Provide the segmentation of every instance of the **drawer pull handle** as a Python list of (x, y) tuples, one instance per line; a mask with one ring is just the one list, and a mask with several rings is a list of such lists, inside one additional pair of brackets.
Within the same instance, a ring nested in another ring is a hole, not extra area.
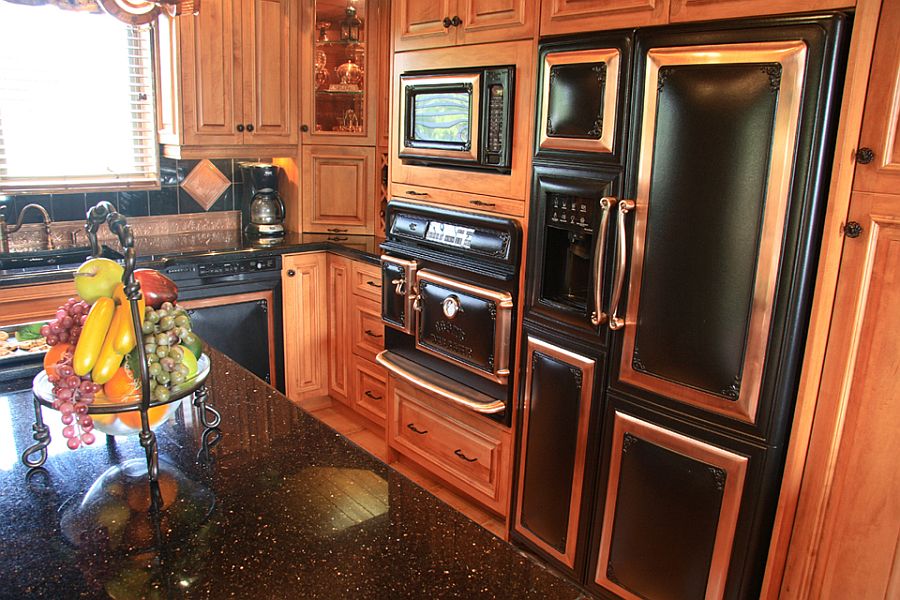
[(482, 201), (480, 200), (470, 200), (470, 204), (477, 206), (486, 207), (495, 207), (496, 205), (495, 203)]
[(345, 233), (349, 230), (348, 229), (342, 228), (328, 228), (327, 231), (333, 233)]
[(374, 331), (366, 329), (368, 330), (365, 330), (365, 334), (370, 337), (377, 338), (379, 338), (384, 337), (380, 334), (376, 334)]
[(415, 427), (413, 423), (408, 423), (406, 427), (415, 433), (420, 435), (424, 435), (428, 433), (428, 431), (426, 430), (420, 430)]
[(479, 459), (477, 458), (469, 458), (463, 454), (462, 449), (458, 449), (454, 451), (455, 455), (463, 460), (467, 461), (468, 462), (475, 462)]
[(364, 395), (373, 400), (379, 400), (383, 399), (383, 396), (377, 396), (373, 394), (370, 390), (365, 390)]
[(430, 193), (424, 192), (419, 192), (412, 190), (407, 190), (405, 193), (406, 195), (422, 197), (428, 197)]
[(326, 239), (329, 241), (338, 242), (347, 241), (349, 238), (346, 236), (330, 236)]
[(369, 286), (381, 289), (381, 284), (379, 283), (377, 283), (371, 280), (367, 280), (366, 283)]

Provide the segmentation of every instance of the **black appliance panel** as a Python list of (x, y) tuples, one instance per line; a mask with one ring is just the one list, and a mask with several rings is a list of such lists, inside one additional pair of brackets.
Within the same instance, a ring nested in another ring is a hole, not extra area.
[(602, 62), (555, 65), (550, 68), (550, 85), (548, 101), (548, 110), (547, 133), (556, 137), (600, 139), (603, 125), (602, 119), (605, 91), (604, 86), (607, 74), (607, 64)]
[[(263, 380), (273, 384), (270, 368), (268, 313), (271, 309), (263, 299), (187, 310), (191, 320), (192, 328), (205, 342), (228, 356)], [(235, 324), (239, 324), (240, 334), (235, 334)]]

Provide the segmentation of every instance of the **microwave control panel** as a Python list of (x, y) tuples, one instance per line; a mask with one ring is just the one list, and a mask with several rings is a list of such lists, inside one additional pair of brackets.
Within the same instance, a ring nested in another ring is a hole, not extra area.
[(548, 226), (569, 230), (578, 233), (592, 233), (595, 208), (599, 201), (593, 198), (585, 198), (567, 194), (548, 193), (546, 199), (546, 222)]
[(510, 150), (508, 140), (511, 140), (512, 102), (513, 76), (514, 70), (510, 68), (485, 70), (483, 84), (483, 95), (485, 99), (484, 140), (482, 147), (483, 156), (482, 160), (485, 165), (498, 166), (510, 166)]

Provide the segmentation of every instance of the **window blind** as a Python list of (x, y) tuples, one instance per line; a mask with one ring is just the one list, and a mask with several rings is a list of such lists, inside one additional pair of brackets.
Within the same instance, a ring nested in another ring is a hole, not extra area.
[(0, 193), (57, 192), (158, 187), (159, 183), (159, 157), (157, 147), (150, 29), (129, 26), (107, 15), (60, 10), (53, 6), (26, 6), (0, 1)]

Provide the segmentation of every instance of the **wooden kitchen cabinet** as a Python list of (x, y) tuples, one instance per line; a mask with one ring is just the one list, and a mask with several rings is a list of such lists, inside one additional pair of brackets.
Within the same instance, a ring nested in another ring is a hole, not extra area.
[(327, 305), (328, 337), (328, 392), (332, 397), (348, 403), (351, 397), (351, 384), (350, 345), (347, 308), (350, 301), (350, 287), (351, 259), (329, 253), (327, 257)]
[(400, 51), (530, 38), (534, 37), (536, 20), (534, 0), (397, 0), (393, 3), (394, 19), (394, 51)]
[(173, 18), (161, 17), (157, 29), (158, 128), (164, 155), (175, 158), (240, 157), (248, 154), (276, 156), (295, 153), (298, 140), (297, 123), (298, 106), (296, 84), (299, 24), (297, 3), (292, 0), (208, 0), (198, 16)]
[(10, 325), (52, 318), (58, 308), (70, 298), (76, 296), (74, 282), (71, 278), (65, 281), (41, 284), (0, 288), (0, 326)]
[(374, 147), (304, 145), (301, 152), (301, 162), (302, 168), (301, 187), (303, 231), (342, 234), (371, 234), (375, 228), (372, 213), (374, 208), (375, 180), (373, 172), (375, 168), (375, 151)]
[(326, 252), (287, 255), (283, 257), (282, 270), (285, 380), (286, 395), (293, 400), (328, 394), (328, 362), (325, 350), (328, 346), (327, 283), (327, 267)]
[(670, 0), (670, 22), (681, 22), (720, 19), (724, 19), (803, 12), (807, 12), (847, 8), (855, 6), (855, 0)]
[(585, 32), (593, 30), (607, 30), (620, 28), (663, 24), (668, 21), (670, 0), (618, 0), (599, 2), (595, 0), (541, 0), (540, 36)]

